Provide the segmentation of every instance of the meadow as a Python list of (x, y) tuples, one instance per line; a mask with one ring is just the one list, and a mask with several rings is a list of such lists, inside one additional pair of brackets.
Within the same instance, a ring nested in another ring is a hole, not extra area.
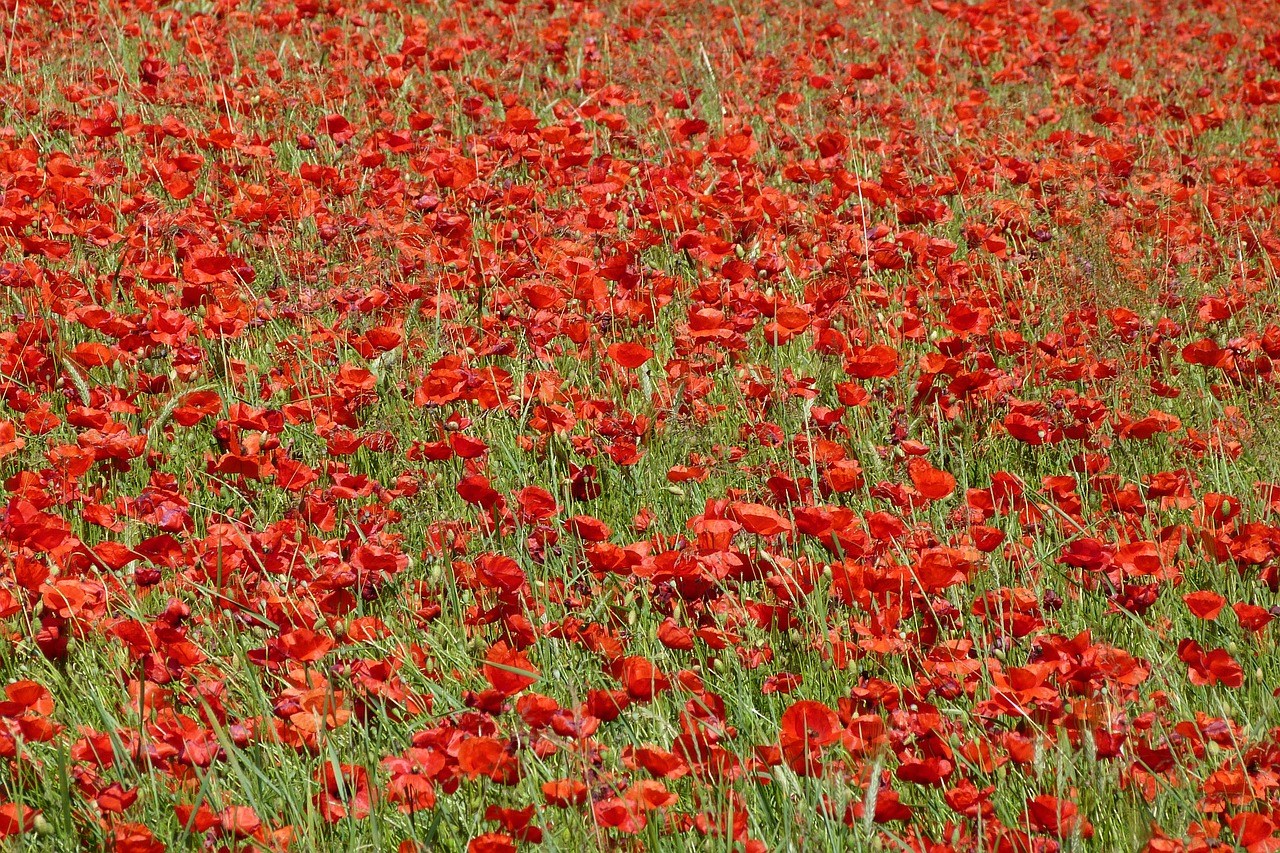
[(562, 0), (3, 0), (0, 15), (0, 849), (42, 851), (654, 851), (910, 851), (914, 853), (1274, 853), (1280, 846), (1280, 22), (1279, 3), (1032, 0), (953, 2)]

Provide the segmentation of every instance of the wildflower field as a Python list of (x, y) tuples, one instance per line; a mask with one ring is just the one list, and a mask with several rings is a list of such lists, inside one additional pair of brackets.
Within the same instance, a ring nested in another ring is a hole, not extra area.
[(46, 851), (725, 851), (1276, 853), (1280, 834), (1280, 4), (1216, 2), (690, 0), (3, 0), (0, 15), (0, 849)]

